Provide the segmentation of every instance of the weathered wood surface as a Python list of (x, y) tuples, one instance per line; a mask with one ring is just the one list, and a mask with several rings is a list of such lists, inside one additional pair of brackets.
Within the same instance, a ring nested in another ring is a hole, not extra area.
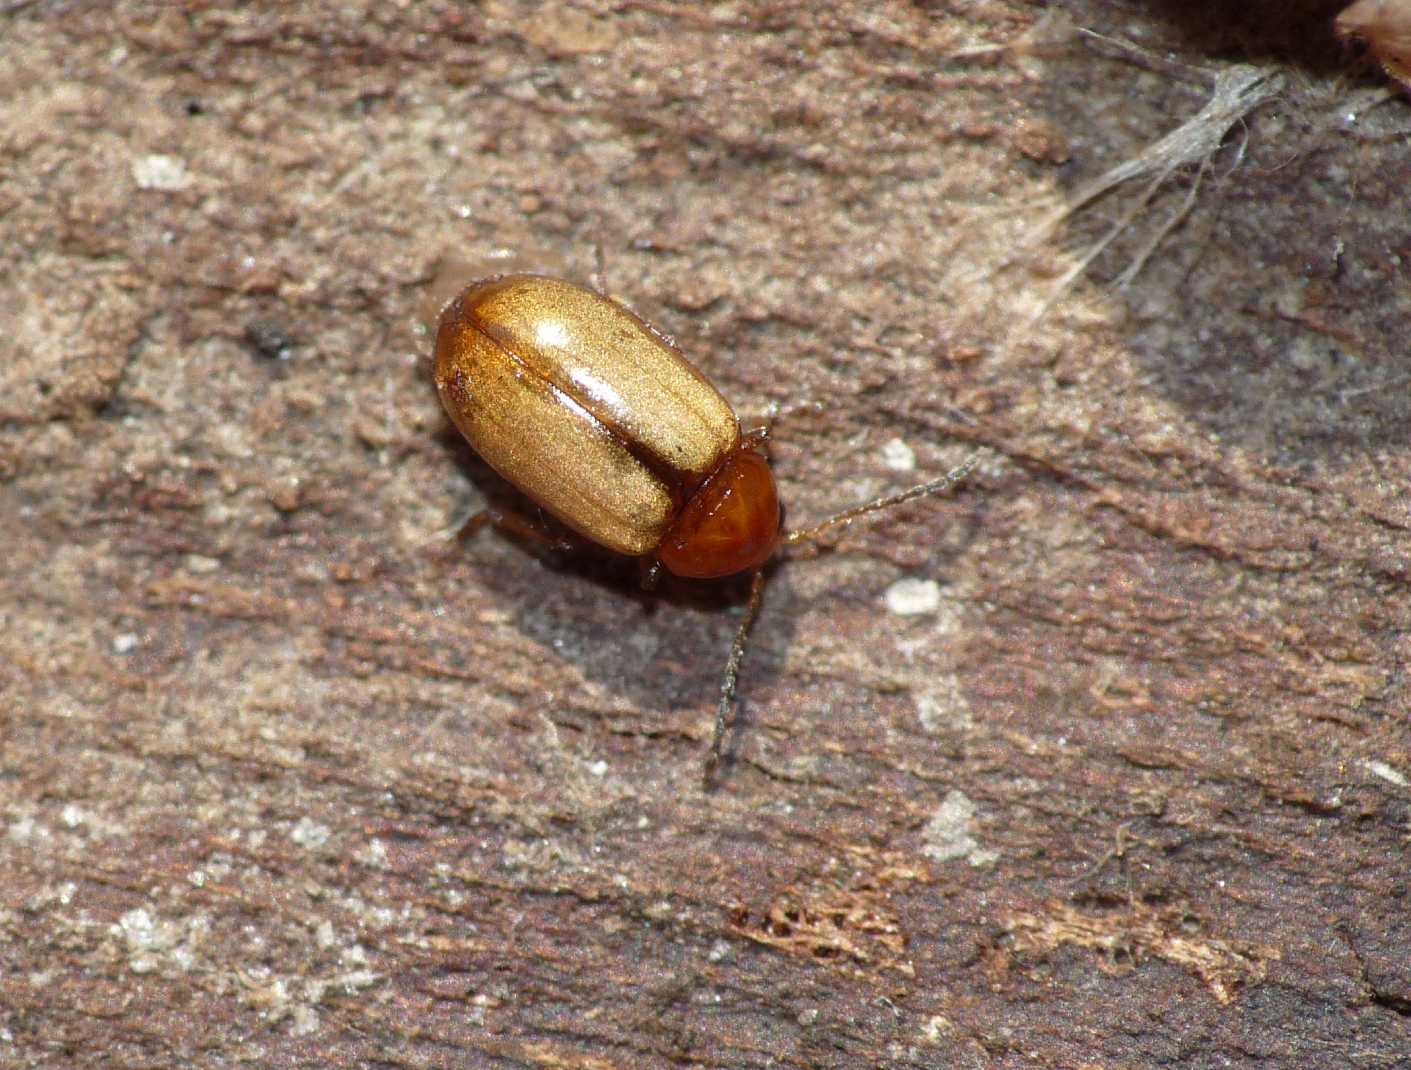
[[(1406, 1067), (1411, 1049), (1408, 673), (1408, 106), (1371, 75), (1340, 74), (1325, 4), (1222, 25), (1218, 6), (1137, 5), (516, 3), (6, 5), (0, 15), (0, 543), (0, 1066)], [(610, 289), (675, 336), (746, 414), (800, 398), (823, 406), (780, 427), (777, 464), (796, 521), (933, 474), (978, 448), (982, 465), (962, 494), (901, 510), (776, 573), (741, 683), (746, 719), (722, 786), (701, 790), (702, 755), (738, 592), (644, 596), (590, 564), (547, 562), (492, 534), (459, 546), (444, 535), (486, 485), (436, 406), (416, 311), (445, 255), (592, 277), (599, 245)], [(1275, 96), (1216, 133), (1207, 167), (1183, 163), (1140, 209), (1149, 172), (1041, 234), (1056, 205), (1199, 112), (1236, 62), (1251, 63)], [(1131, 226), (1063, 291), (1081, 251), (1128, 212)], [(1078, 26), (1143, 46), (1146, 55), (1072, 32)], [(1154, 246), (1125, 290), (1110, 285)]]

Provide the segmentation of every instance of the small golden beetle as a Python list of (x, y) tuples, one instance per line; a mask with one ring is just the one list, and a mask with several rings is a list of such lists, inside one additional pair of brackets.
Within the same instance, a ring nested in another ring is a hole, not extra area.
[[(709, 381), (654, 328), (618, 303), (594, 291), (548, 276), (517, 274), (486, 278), (467, 287), (442, 310), (436, 337), (434, 380), (444, 407), (460, 432), (492, 468), (564, 525), (606, 549), (647, 560), (649, 581), (660, 567), (679, 577), (708, 580), (752, 570), (750, 595), (726, 667), (707, 766), (707, 778), (717, 767), (748, 631), (761, 605), (764, 565), (781, 545), (808, 541), (859, 516), (953, 487), (976, 464), (974, 457), (939, 479), (851, 508), (803, 531), (783, 532), (776, 484), (764, 451), (768, 429), (743, 434), (735, 412)], [(486, 513), (470, 521), (501, 520)]]

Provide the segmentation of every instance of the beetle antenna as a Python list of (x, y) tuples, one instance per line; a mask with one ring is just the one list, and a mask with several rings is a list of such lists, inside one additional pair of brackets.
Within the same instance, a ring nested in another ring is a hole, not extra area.
[(738, 626), (727, 662), (721, 688), (721, 695), (716, 715), (710, 753), (706, 763), (705, 780), (707, 787), (712, 783), (721, 760), (722, 745), (727, 725), (735, 708), (736, 685), (749, 633), (761, 606), (764, 587), (764, 568), (757, 568), (752, 576), (748, 600)]
[(978, 454), (974, 454), (944, 475), (936, 479), (913, 487), (898, 493), (873, 500), (840, 512), (808, 528), (787, 532), (782, 537), (781, 542), (791, 545), (815, 541), (824, 533), (834, 528), (847, 525), (859, 517), (926, 496), (946, 492), (964, 479), (976, 466), (980, 459)]

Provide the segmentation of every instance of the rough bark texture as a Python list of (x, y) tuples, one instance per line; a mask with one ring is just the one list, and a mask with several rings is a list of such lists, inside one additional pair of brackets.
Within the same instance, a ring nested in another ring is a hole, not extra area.
[[(1408, 398), (1410, 107), (1332, 40), (1333, 4), (894, 2), (81, 3), (0, 4), (0, 740), (0, 1065), (15, 1066), (1408, 1067), (1411, 1049)], [(629, 570), (544, 558), (491, 533), (459, 545), (445, 533), (494, 486), (450, 430), (431, 389), (418, 308), (446, 258), (594, 278), (674, 336), (747, 416), (774, 402), (819, 404), (779, 425), (775, 458), (796, 523), (983, 457), (962, 493), (900, 508), (775, 571), (740, 682), (744, 718), (718, 788), (700, 785), (714, 696), (739, 607), (738, 587), (638, 593)], [(1260, 95), (1099, 197), (1091, 183), (1200, 114), (1218, 88), (1247, 77)]]

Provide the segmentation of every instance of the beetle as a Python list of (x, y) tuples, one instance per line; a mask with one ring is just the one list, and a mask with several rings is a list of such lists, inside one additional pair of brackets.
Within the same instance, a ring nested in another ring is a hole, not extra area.
[(1334, 24), (1335, 32), (1345, 40), (1356, 38), (1363, 40), (1388, 73), (1411, 91), (1411, 4), (1404, 0), (1357, 0), (1338, 15)]
[[(435, 334), (434, 381), (445, 411), (472, 448), (507, 481), (568, 528), (605, 549), (644, 560), (648, 585), (664, 570), (684, 579), (707, 580), (751, 572), (750, 594), (727, 661), (706, 768), (707, 781), (718, 766), (748, 632), (761, 606), (765, 565), (783, 545), (807, 542), (855, 518), (956, 486), (976, 464), (975, 456), (939, 478), (841, 512), (803, 531), (784, 530), (777, 487), (765, 453), (769, 427), (746, 433), (728, 402), (663, 334), (618, 302), (589, 288), (543, 274), (508, 274), (473, 281), (443, 308)], [(486, 511), (470, 519), (469, 525), (505, 520)]]

